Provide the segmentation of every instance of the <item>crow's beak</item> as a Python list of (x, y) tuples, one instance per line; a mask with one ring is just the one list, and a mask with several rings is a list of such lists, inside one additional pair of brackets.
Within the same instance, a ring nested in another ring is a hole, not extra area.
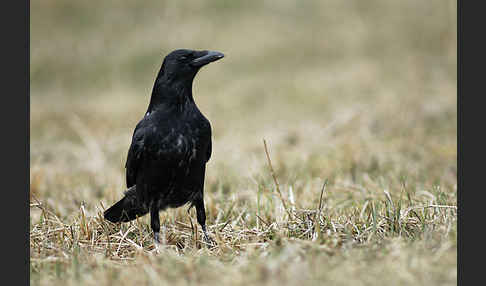
[(217, 61), (218, 60), (224, 57), (224, 54), (214, 51), (204, 51), (201, 56), (197, 58), (190, 62), (191, 65), (195, 67), (201, 67), (211, 62)]

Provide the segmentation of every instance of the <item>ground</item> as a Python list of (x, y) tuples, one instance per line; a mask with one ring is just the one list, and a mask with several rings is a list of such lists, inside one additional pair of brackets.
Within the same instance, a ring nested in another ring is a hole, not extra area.
[[(31, 0), (30, 131), (30, 280), (32, 285), (168, 285), (256, 285), (260, 284), (311, 285), (455, 285), (457, 276), (457, 182), (456, 1), (391, 1), (142, 1), (49, 1)], [(125, 186), (124, 164), (134, 127), (146, 110), (154, 78), (166, 53), (178, 48), (207, 49), (225, 52), (226, 58), (203, 68), (194, 81), (194, 99), (213, 126), (213, 155), (207, 166), (205, 193), (208, 230), (218, 246), (211, 248), (205, 247), (193, 208), (188, 215), (186, 207), (160, 212), (165, 244), (155, 251), (148, 216), (126, 224), (112, 224), (102, 219), (102, 211), (122, 197)]]

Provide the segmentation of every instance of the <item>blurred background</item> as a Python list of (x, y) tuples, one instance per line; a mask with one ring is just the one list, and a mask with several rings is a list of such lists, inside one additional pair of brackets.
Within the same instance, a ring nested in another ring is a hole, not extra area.
[(223, 60), (203, 68), (194, 81), (195, 100), (213, 126), (214, 152), (208, 176), (217, 176), (211, 170), (222, 169), (225, 174), (238, 174), (239, 178), (251, 177), (265, 162), (262, 139), (267, 138), (282, 172), (289, 168), (316, 176), (336, 177), (339, 172), (344, 179), (353, 174), (341, 170), (366, 168), (394, 162), (393, 168), (406, 169), (417, 177), (422, 170), (433, 171), (436, 178), (456, 166), (456, 1), (443, 0), (390, 2), (385, 0), (365, 1), (251, 1), (97, 1), (33, 0), (31, 4), (30, 66), (31, 96), (31, 172), (52, 172), (48, 177), (74, 172), (103, 173), (99, 187), (114, 186), (118, 195), (123, 182), (123, 169), (133, 129), (146, 110), (155, 76), (165, 55), (176, 48), (209, 49), (223, 52), (226, 56)]
[[(205, 197), (209, 228), (224, 213), (236, 223), (244, 212), (249, 211), (242, 229), (258, 226), (254, 213), (258, 211), (268, 222), (281, 218), (270, 199), (262, 207), (255, 205), (257, 192), (274, 189), (263, 147), (263, 138), (267, 141), (271, 158), (284, 195), (293, 187), (297, 208), (314, 208), (319, 204), (319, 193), (324, 179), (330, 179), (326, 194), (325, 212), (338, 225), (340, 221), (359, 220), (358, 213), (366, 208), (369, 199), (384, 200), (383, 190), (388, 190), (394, 199), (406, 188), (416, 204), (455, 205), (457, 188), (457, 91), (457, 37), (456, 0), (405, 1), (372, 0), (324, 1), (311, 0), (179, 1), (145, 1), (109, 0), (101, 1), (31, 0), (30, 5), (30, 201), (37, 199), (66, 225), (78, 225), (82, 203), (83, 215), (94, 217), (99, 210), (121, 198), (125, 185), (124, 166), (133, 130), (148, 106), (153, 83), (165, 55), (177, 48), (217, 50), (226, 54), (224, 59), (203, 68), (196, 77), (193, 88), (196, 103), (213, 125), (213, 155), (207, 167)], [(433, 273), (441, 285), (446, 274), (450, 282), (455, 281), (456, 246), (455, 217), (454, 213), (444, 222), (440, 221), (432, 234), (447, 254), (447, 259), (437, 258), (421, 249), (410, 253), (410, 260), (423, 252), (423, 259), (411, 277), (426, 277), (422, 285), (430, 285), (428, 274)], [(66, 249), (63, 256), (34, 233), (44, 227), (41, 210), (31, 206), (31, 259), (46, 259), (58, 255), (61, 259), (70, 253), (68, 238), (58, 249)], [(174, 220), (188, 221), (186, 209), (161, 212), (162, 222), (175, 227)], [(390, 286), (402, 269), (392, 269), (383, 284)], [(333, 229), (338, 241), (347, 241), (342, 231)], [(376, 274), (385, 266), (377, 255)], [(362, 274), (354, 275), (358, 280), (372, 272), (364, 268)], [(96, 253), (104, 253), (106, 247), (101, 243)], [(338, 249), (339, 245), (325, 242), (325, 246)], [(448, 262), (447, 269), (434, 261)], [(287, 273), (303, 273), (298, 267)], [(144, 237), (151, 237), (148, 225)]]

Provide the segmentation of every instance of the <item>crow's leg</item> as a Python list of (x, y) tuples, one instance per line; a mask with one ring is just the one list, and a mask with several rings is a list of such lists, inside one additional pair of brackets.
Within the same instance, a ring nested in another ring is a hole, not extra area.
[(154, 244), (160, 244), (159, 234), (160, 230), (159, 208), (159, 205), (157, 201), (154, 201), (150, 209), (151, 223), (151, 227), (154, 233)]
[(203, 198), (197, 200), (194, 204), (196, 208), (197, 216), (197, 220), (198, 222), (201, 226), (203, 231), (204, 237), (205, 242), (211, 245), (214, 245), (215, 243), (209, 236), (207, 232), (205, 223), (206, 219), (206, 217)]

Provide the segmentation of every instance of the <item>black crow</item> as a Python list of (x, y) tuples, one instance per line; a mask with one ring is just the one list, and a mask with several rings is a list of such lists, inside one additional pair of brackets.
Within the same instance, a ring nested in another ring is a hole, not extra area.
[(150, 212), (151, 222), (155, 243), (160, 243), (159, 236), (160, 229), (159, 210), (179, 207), (189, 203), (191, 207), (195, 206), (197, 214), (197, 221), (201, 225), (206, 241), (211, 241), (207, 233), (205, 223), (206, 218), (203, 195), (205, 172), (205, 166), (211, 156), (212, 148), (210, 123), (200, 111), (193, 100), (192, 87), (194, 78), (201, 67), (224, 57), (223, 53), (212, 51), (199, 51), (180, 49), (168, 54), (164, 59), (155, 81), (149, 105), (144, 117), (136, 126), (128, 153), (126, 164), (126, 176), (127, 190), (124, 197), (104, 212), (104, 218), (112, 222), (127, 222)]

